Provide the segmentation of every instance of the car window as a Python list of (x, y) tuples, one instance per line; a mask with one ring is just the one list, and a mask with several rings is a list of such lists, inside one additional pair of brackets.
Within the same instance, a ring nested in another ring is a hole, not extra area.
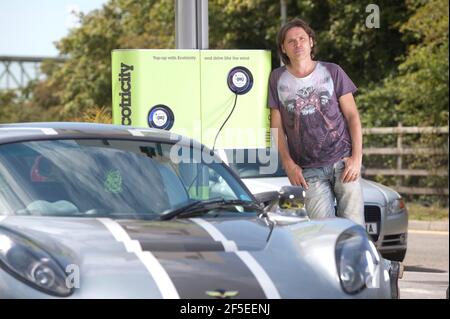
[[(192, 155), (182, 158), (174, 158), (173, 145), (165, 143), (98, 139), (84, 140), (70, 140), (38, 141), (0, 145), (0, 214), (35, 215), (99, 216), (103, 214), (115, 217), (140, 215), (155, 218), (164, 212), (181, 206), (193, 200), (221, 197), (228, 199), (251, 199), (247, 192), (225, 167), (222, 163), (208, 163), (194, 160)], [(191, 148), (177, 146), (182, 153), (193, 154)]]
[(273, 148), (262, 148), (260, 149), (226, 149), (225, 151), (230, 167), (242, 178), (272, 177), (282, 177), (287, 175), (282, 167), (278, 151)]

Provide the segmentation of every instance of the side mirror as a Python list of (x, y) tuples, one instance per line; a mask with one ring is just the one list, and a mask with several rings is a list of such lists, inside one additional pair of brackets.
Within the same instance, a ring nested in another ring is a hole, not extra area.
[(261, 204), (265, 207), (269, 205), (274, 201), (276, 201), (278, 200), (279, 192), (275, 191), (269, 191), (267, 192), (263, 192), (255, 194), (254, 195), (255, 199), (257, 200), (259, 204)]
[(278, 193), (278, 196), (272, 200), (266, 208), (267, 212), (275, 213), (288, 216), (307, 217), (306, 211), (304, 207), (305, 200), (305, 196), (303, 188), (298, 186), (283, 186)]
[(292, 200), (296, 202), (300, 203), (304, 205), (305, 197), (305, 193), (303, 187), (299, 186), (284, 186), (279, 190), (280, 198), (287, 201)]

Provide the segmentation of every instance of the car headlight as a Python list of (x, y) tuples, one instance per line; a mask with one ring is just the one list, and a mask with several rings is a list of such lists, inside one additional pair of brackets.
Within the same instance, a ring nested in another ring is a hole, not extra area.
[(4, 228), (0, 227), (0, 267), (18, 279), (35, 288), (48, 294), (62, 297), (70, 295), (73, 290), (66, 285), (66, 275), (61, 266), (45, 251), (30, 240)]
[(373, 244), (368, 238), (363, 228), (358, 225), (347, 230), (340, 235), (336, 243), (335, 254), (337, 269), (341, 285), (344, 291), (349, 294), (355, 294), (367, 287), (374, 287), (374, 280), (376, 280), (379, 271), (380, 257)]
[(405, 209), (405, 205), (403, 200), (402, 198), (398, 198), (393, 200), (388, 203), (388, 207), (387, 208), (388, 214), (392, 214), (391, 215), (400, 213)]

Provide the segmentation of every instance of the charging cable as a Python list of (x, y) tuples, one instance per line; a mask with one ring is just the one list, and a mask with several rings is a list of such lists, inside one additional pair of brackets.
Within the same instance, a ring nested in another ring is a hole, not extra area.
[(219, 129), (215, 137), (214, 143), (211, 151), (211, 155), (215, 154), (214, 153), (216, 142), (219, 135), (221, 131), (231, 116), (234, 111), (236, 105), (238, 94), (235, 94), (235, 97), (233, 106), (231, 111), (228, 116)]
[[(213, 146), (210, 152), (210, 155), (213, 156), (214, 154), (215, 149), (215, 145), (217, 141), (217, 139), (221, 131), (233, 113), (236, 107), (238, 94), (235, 94), (235, 97), (233, 106), (231, 111), (224, 122), (223, 123), (216, 134)], [(198, 178), (199, 176), (200, 171), (198, 171), (195, 177), (190, 184), (187, 190), (189, 192), (191, 188)]]

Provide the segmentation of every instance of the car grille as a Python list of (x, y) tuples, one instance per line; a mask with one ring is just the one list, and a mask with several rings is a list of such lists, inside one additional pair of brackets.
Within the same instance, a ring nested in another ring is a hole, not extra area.
[(401, 234), (389, 235), (384, 236), (383, 242), (383, 246), (390, 246), (403, 245), (405, 242), (405, 233)]
[(380, 230), (381, 220), (381, 210), (379, 206), (368, 205), (364, 205), (364, 210), (365, 222), (376, 222), (377, 224), (377, 234), (373, 234), (369, 235), (371, 239), (375, 242), (378, 240)]

